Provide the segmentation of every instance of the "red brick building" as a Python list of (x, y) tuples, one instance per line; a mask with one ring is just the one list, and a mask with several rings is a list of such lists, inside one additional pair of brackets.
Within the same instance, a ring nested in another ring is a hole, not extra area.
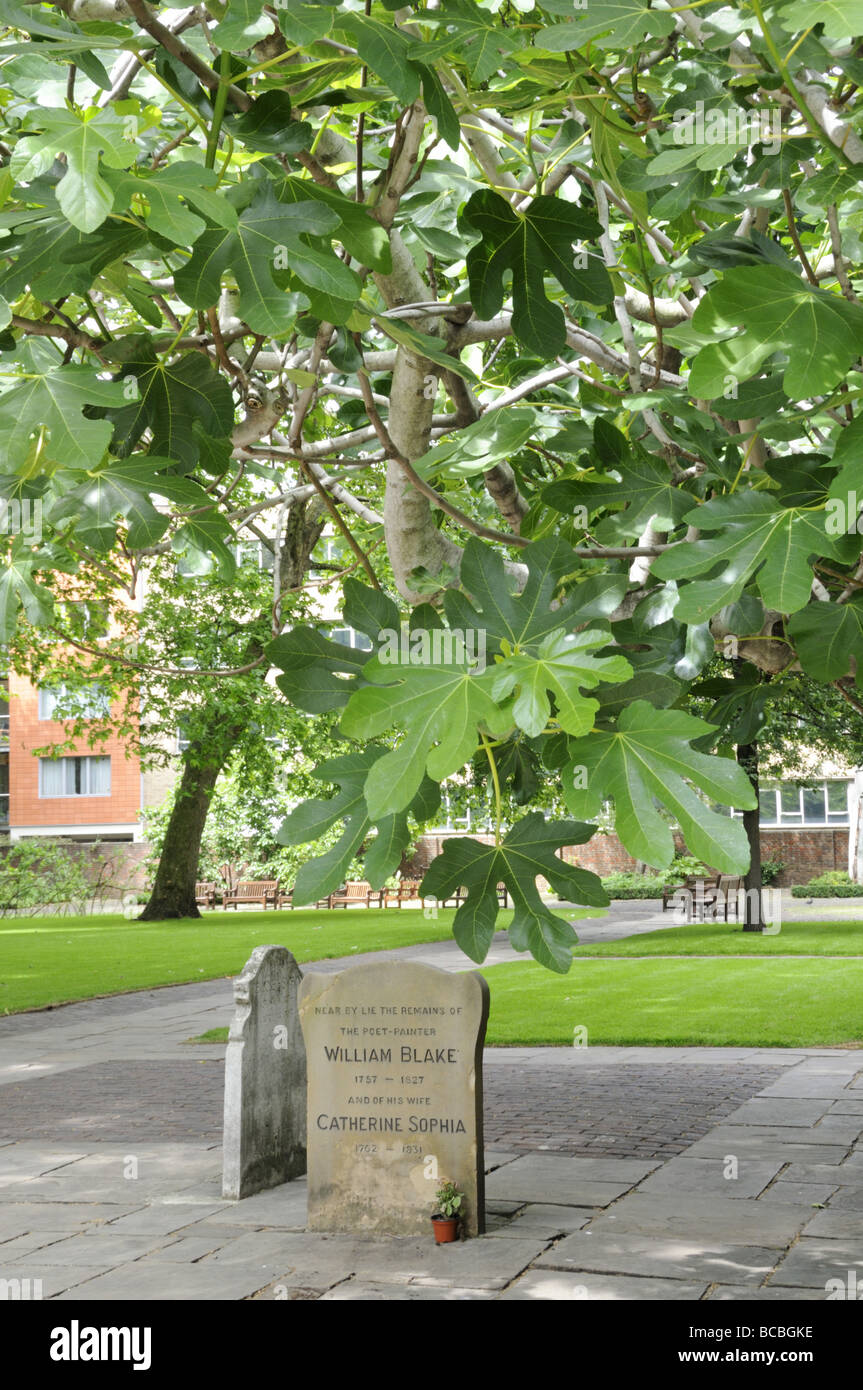
[(74, 696), (61, 688), (36, 689), (28, 680), (11, 673), (6, 682), (8, 701), (0, 705), (0, 827), (14, 839), (31, 836), (130, 841), (141, 839), (142, 777), (139, 759), (116, 734), (90, 748), (85, 737), (77, 739), (57, 758), (38, 756), (33, 750), (67, 743), (69, 723), (58, 715), (57, 707), (68, 712), (70, 698), (86, 717), (88, 710), (97, 718), (113, 711), (96, 683)]

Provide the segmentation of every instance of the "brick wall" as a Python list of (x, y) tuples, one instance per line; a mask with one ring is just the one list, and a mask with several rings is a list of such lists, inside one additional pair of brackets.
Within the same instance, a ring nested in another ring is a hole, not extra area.
[[(848, 871), (848, 829), (822, 828), (761, 830), (761, 860), (782, 859), (786, 867), (776, 882), (780, 886), (806, 883), (813, 877), (828, 870)], [(563, 857), (566, 862), (591, 870), (601, 876), (620, 871), (635, 871), (637, 862), (624, 848), (616, 835), (597, 833), (587, 844), (563, 849)], [(423, 835), (417, 842), (413, 855), (403, 861), (402, 872), (405, 876), (421, 877), (434, 857), (441, 851), (444, 841), (452, 835)], [(675, 833), (675, 847), (687, 853), (682, 835)], [(478, 834), (472, 837), (484, 843), (493, 843), (493, 836)]]
[[(81, 862), (85, 873), (91, 885), (102, 884), (115, 891), (118, 898), (124, 891), (145, 891), (151, 876), (145, 869), (145, 862), (150, 851), (146, 843), (108, 842), (95, 843), (63, 841), (53, 837), (47, 837), (45, 842), (53, 845), (62, 844), (65, 852)], [(18, 844), (29, 844), (38, 838), (0, 845), (0, 857), (14, 852)]]

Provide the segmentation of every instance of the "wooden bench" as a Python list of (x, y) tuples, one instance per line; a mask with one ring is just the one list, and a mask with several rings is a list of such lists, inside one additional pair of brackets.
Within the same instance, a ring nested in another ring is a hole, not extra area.
[(346, 908), (350, 905), (363, 903), (368, 908), (371, 904), (371, 899), (377, 897), (379, 901), (383, 890), (372, 890), (371, 885), (366, 881), (347, 882), (343, 890), (329, 896), (328, 905), (333, 908), (341, 906)]
[[(276, 899), (275, 906), (279, 909), (287, 908), (294, 909), (293, 896), (293, 889), (279, 893)], [(318, 908), (329, 908), (331, 905), (330, 899), (333, 895), (330, 895), (318, 901), (313, 905)]]
[(215, 881), (198, 881), (195, 885), (195, 897), (196, 905), (210, 908), (214, 908), (216, 904), (216, 895), (219, 887)]
[(733, 906), (733, 915), (736, 920), (738, 913), (738, 896), (745, 882), (741, 876), (720, 875), (717, 880), (716, 885), (706, 892), (704, 902), (706, 917), (716, 920), (721, 914), (725, 921), (729, 921), (729, 911)]
[(397, 902), (399, 909), (404, 902), (420, 899), (420, 880), (407, 879), (399, 881)]
[(705, 901), (708, 893), (715, 893), (719, 883), (719, 874), (711, 878), (706, 878), (699, 876), (687, 876), (682, 884), (665, 886), (662, 891), (662, 910), (665, 911), (669, 906), (674, 905), (673, 900), (676, 894), (683, 892), (689, 893), (692, 899), (697, 900), (699, 883)]
[(279, 895), (279, 881), (275, 880), (239, 881), (235, 892), (226, 894), (223, 899), (223, 906), (226, 910), (231, 905), (237, 908), (240, 903), (259, 903), (266, 909), (272, 901), (274, 907)]
[(402, 903), (420, 898), (420, 880), (403, 879), (393, 886), (380, 891), (379, 895), (380, 901), (379, 905), (385, 908), (395, 904), (400, 908)]
[[(458, 908), (466, 901), (468, 894), (466, 889), (461, 886), (452, 895), (440, 901), (439, 906), (444, 907), (454, 906)], [(500, 907), (505, 908), (509, 906), (509, 896), (505, 883), (499, 883), (495, 886)]]

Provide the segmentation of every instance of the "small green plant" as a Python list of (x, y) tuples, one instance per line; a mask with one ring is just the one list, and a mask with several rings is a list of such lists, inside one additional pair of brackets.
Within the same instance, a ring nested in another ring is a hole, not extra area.
[(452, 1218), (456, 1216), (463, 1200), (463, 1195), (458, 1189), (457, 1185), (451, 1182), (445, 1182), (438, 1190), (436, 1194), (437, 1209), (441, 1215), (447, 1218)]
[(762, 861), (761, 865), (762, 877), (762, 883), (766, 886), (773, 884), (778, 878), (786, 866), (784, 861), (780, 859), (769, 859)]

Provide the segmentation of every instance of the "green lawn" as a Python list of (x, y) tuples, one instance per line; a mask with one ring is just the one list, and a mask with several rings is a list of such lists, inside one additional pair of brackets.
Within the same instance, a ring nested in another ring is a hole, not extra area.
[(768, 955), (863, 956), (863, 911), (860, 921), (786, 923), (776, 935), (745, 932), (737, 924), (720, 922), (693, 923), (677, 927), (669, 927), (619, 940), (577, 946), (575, 956), (620, 957), (683, 955), (763, 956)]
[(534, 963), (500, 965), (483, 970), (492, 991), (488, 1043), (499, 1045), (572, 1045), (576, 1027), (587, 1027), (587, 1044), (745, 1046), (826, 1046), (863, 1043), (863, 960), (592, 960), (576, 958), (568, 976), (556, 976)]
[(0, 1015), (41, 1006), (157, 986), (204, 980), (238, 974), (256, 944), (284, 944), (301, 961), (331, 958), (450, 938), (454, 909), (443, 909), (435, 919), (426, 919), (421, 909), (358, 910), (210, 913), (198, 920), (140, 923), (118, 915), (0, 920)]
[[(812, 1046), (863, 1043), (863, 923), (788, 923), (776, 937), (742, 932), (734, 924), (689, 924), (601, 945), (577, 947), (571, 973), (560, 977), (527, 960), (485, 969), (492, 993), (488, 1042), (498, 1045), (572, 1045), (574, 1028), (587, 1027), (589, 1044)], [(10, 1013), (34, 1007), (157, 986), (209, 979), (238, 973), (255, 944), (282, 943), (302, 962), (449, 939), (454, 911), (445, 909), (429, 921), (419, 909), (388, 910), (211, 913), (197, 921), (142, 924), (116, 916), (73, 918), (9, 919), (0, 922), (0, 1012)], [(741, 954), (747, 959), (704, 959)], [(661, 959), (672, 954), (702, 959)]]

